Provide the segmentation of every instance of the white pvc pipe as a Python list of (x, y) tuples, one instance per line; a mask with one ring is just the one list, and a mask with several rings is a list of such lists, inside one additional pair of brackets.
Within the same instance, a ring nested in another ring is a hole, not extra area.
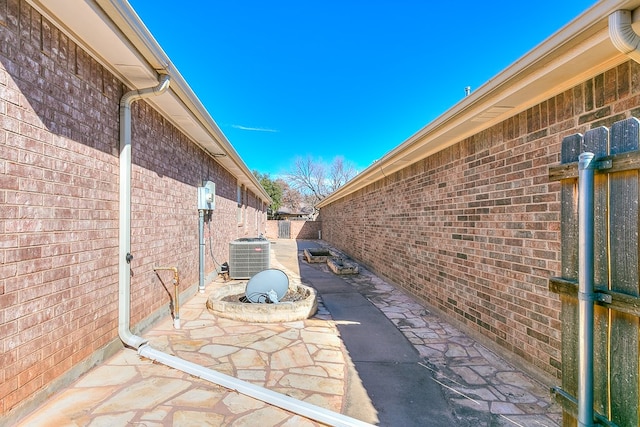
[(130, 252), (131, 216), (131, 105), (136, 100), (160, 94), (168, 88), (170, 79), (168, 75), (163, 75), (157, 87), (130, 91), (122, 97), (120, 104), (120, 211), (119, 238), (119, 335), (124, 344), (138, 350), (139, 355), (225, 387), (307, 418), (318, 421), (330, 426), (360, 427), (371, 426), (371, 424), (316, 406), (212, 370), (152, 348), (144, 338), (130, 333), (130, 272), (129, 263), (133, 260)]

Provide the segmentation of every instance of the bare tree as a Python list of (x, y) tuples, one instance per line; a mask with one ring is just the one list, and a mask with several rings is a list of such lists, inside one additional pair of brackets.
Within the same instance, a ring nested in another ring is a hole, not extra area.
[(305, 158), (299, 157), (295, 159), (292, 170), (287, 177), (291, 186), (299, 191), (305, 196), (314, 207), (318, 202), (343, 185), (356, 175), (356, 169), (351, 163), (347, 162), (341, 156), (334, 158), (333, 162), (328, 166), (321, 161), (314, 160), (310, 155)]
[(299, 157), (295, 159), (293, 169), (288, 176), (289, 182), (291, 186), (297, 189), (304, 194), (308, 194), (313, 195), (318, 201), (326, 196), (327, 192), (325, 188), (325, 169), (323, 165), (315, 161), (309, 156), (305, 158)]
[(329, 188), (330, 192), (333, 192), (345, 184), (352, 178), (357, 174), (357, 173), (353, 164), (346, 162), (343, 157), (339, 156), (334, 159), (330, 167), (330, 173), (329, 180), (330, 178)]
[(282, 190), (281, 205), (296, 211), (300, 209), (303, 198), (302, 194), (297, 190), (291, 187), (287, 182), (282, 179), (277, 179), (276, 183)]

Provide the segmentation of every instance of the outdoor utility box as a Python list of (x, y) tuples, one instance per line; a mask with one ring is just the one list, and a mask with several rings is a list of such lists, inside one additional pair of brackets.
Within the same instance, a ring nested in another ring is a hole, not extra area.
[(215, 209), (215, 183), (210, 181), (206, 181), (202, 187), (198, 187), (198, 210), (205, 210), (209, 211)]
[(230, 278), (239, 279), (246, 279), (250, 278), (259, 272), (270, 268), (270, 243), (267, 239), (261, 238), (241, 238), (230, 242), (229, 274)]

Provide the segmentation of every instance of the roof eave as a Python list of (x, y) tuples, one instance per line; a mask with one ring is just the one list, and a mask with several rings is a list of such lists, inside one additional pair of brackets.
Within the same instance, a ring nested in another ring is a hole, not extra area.
[(126, 0), (31, 0), (27, 0), (42, 14), (57, 25), (61, 30), (130, 88), (142, 88), (157, 85), (158, 73), (169, 73), (172, 79), (167, 95), (152, 98), (148, 100), (159, 112), (237, 178), (238, 183), (248, 188), (269, 205), (272, 200), (249, 169), (161, 47)]
[(621, 1), (607, 0), (600, 1), (489, 81), (384, 156), (318, 204), (320, 208), (359, 190), (385, 177), (505, 120), (590, 78), (628, 60), (629, 59), (615, 48), (608, 35), (608, 16), (616, 10), (637, 8), (640, 4), (638, 0)]

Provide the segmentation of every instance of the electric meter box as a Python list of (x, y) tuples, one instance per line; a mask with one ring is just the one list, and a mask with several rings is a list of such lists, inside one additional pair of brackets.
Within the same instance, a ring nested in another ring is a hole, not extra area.
[(210, 181), (206, 181), (202, 187), (198, 187), (198, 210), (215, 210), (215, 183)]

